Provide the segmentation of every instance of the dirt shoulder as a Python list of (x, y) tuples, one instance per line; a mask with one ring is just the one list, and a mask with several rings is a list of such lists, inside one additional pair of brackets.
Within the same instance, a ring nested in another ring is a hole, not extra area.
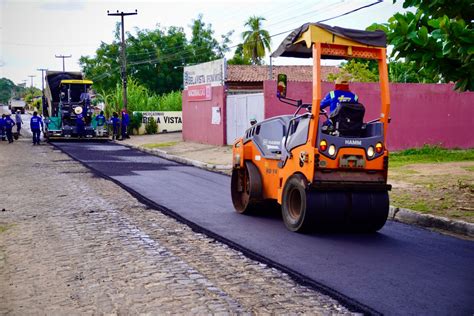
[[(422, 213), (445, 217), (456, 220), (461, 220), (474, 223), (474, 160), (465, 162), (434, 163), (424, 164), (412, 164), (399, 167), (389, 167), (389, 182), (393, 187), (390, 193), (391, 204), (397, 207), (410, 209)], [(230, 171), (232, 158), (232, 150), (230, 146), (216, 146), (182, 141), (182, 133), (161, 134), (140, 136), (134, 136), (124, 142), (125, 144), (157, 149), (172, 155), (216, 165), (228, 165)]]
[(451, 219), (462, 220), (472, 223), (474, 222), (474, 161), (468, 161), (466, 162), (432, 163), (428, 164), (413, 164), (389, 169), (389, 182), (394, 186), (390, 195), (392, 205), (409, 209), (427, 214), (446, 217)]

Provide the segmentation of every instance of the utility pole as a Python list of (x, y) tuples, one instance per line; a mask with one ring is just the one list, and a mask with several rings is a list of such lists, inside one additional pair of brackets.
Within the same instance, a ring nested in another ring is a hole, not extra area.
[(64, 59), (66, 58), (70, 58), (73, 56), (71, 55), (55, 55), (56, 58), (62, 58), (63, 70), (64, 73), (65, 71), (65, 63)]
[(126, 13), (117, 11), (116, 13), (111, 13), (110, 14), (108, 10), (107, 11), (108, 16), (121, 16), (121, 55), (122, 63), (121, 72), (123, 91), (123, 105), (125, 110), (127, 110), (127, 87), (126, 66), (126, 62), (125, 47), (126, 49), (124, 30), (124, 17), (126, 16), (133, 15), (137, 15), (137, 10), (135, 10), (135, 12)]
[(37, 76), (34, 75), (29, 75), (28, 77), (32, 78), (31, 79), (31, 88), (33, 88), (33, 78)]
[(273, 78), (273, 71), (272, 58), (270, 55), (269, 62), (269, 80), (272, 80)]
[(44, 89), (44, 72), (48, 70), (44, 68), (39, 68), (41, 69), (37, 69), (37, 71), (41, 71), (42, 87), (42, 113), (44, 114), (46, 113), (46, 109)]

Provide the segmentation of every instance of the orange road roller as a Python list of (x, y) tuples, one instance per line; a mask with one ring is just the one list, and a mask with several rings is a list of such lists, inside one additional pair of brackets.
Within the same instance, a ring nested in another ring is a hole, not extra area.
[[(299, 232), (337, 230), (367, 232), (379, 231), (387, 220), (389, 209), (389, 191), (392, 187), (387, 183), (388, 151), (385, 145), (390, 110), (389, 87), (386, 58), (386, 37), (382, 31), (364, 31), (331, 26), (320, 23), (307, 23), (290, 33), (271, 57), (313, 58), (312, 103), (304, 104), (301, 99), (287, 98), (287, 76), (279, 73), (277, 80), (276, 94), (280, 101), (297, 107), (294, 114), (273, 117), (256, 123), (246, 130), (245, 135), (233, 143), (233, 167), (231, 181), (231, 194), (235, 210), (242, 214), (258, 213), (281, 207), (283, 221), (289, 230)], [(372, 59), (378, 62), (381, 103), (380, 116), (366, 121), (364, 105), (356, 101), (346, 102), (342, 99), (331, 113), (321, 109), (321, 59), (349, 59), (353, 58)]]

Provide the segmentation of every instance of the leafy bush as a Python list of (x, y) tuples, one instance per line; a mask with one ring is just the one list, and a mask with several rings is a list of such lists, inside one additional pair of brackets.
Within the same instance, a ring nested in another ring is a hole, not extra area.
[(33, 102), (32, 100), (31, 107), (40, 114), (42, 114), (43, 110), (42, 105), (42, 100), (40, 99), (35, 99)]
[[(135, 111), (181, 111), (182, 107), (182, 98), (181, 91), (175, 91), (159, 96), (150, 91), (144, 86), (139, 84), (138, 81), (130, 77), (128, 80), (127, 95), (127, 112), (132, 113)], [(109, 117), (115, 112), (120, 113), (123, 107), (122, 86), (119, 82), (114, 91), (108, 94), (104, 91), (98, 96), (106, 102), (105, 112), (106, 116)]]
[(167, 94), (163, 94), (160, 98), (159, 103), (159, 110), (162, 111), (181, 111), (182, 109), (182, 95), (181, 91), (174, 91)]
[(150, 118), (149, 118), (148, 122), (145, 126), (145, 130), (147, 134), (156, 134), (158, 130), (158, 127), (156, 122), (154, 118), (152, 117)]
[(130, 135), (133, 134), (133, 131), (136, 130), (138, 135), (138, 131), (142, 123), (142, 117), (143, 119), (142, 113), (138, 112), (134, 112), (132, 116), (131, 117), (129, 127), (128, 125)]

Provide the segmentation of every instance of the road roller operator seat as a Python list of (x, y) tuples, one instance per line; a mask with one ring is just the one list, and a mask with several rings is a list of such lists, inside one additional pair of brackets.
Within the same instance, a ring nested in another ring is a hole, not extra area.
[(331, 128), (327, 128), (329, 132), (334, 133), (341, 136), (350, 137), (360, 137), (364, 129), (365, 125), (363, 121), (365, 113), (365, 107), (360, 103), (356, 103), (342, 102), (337, 106), (336, 110), (333, 111), (329, 117)]

